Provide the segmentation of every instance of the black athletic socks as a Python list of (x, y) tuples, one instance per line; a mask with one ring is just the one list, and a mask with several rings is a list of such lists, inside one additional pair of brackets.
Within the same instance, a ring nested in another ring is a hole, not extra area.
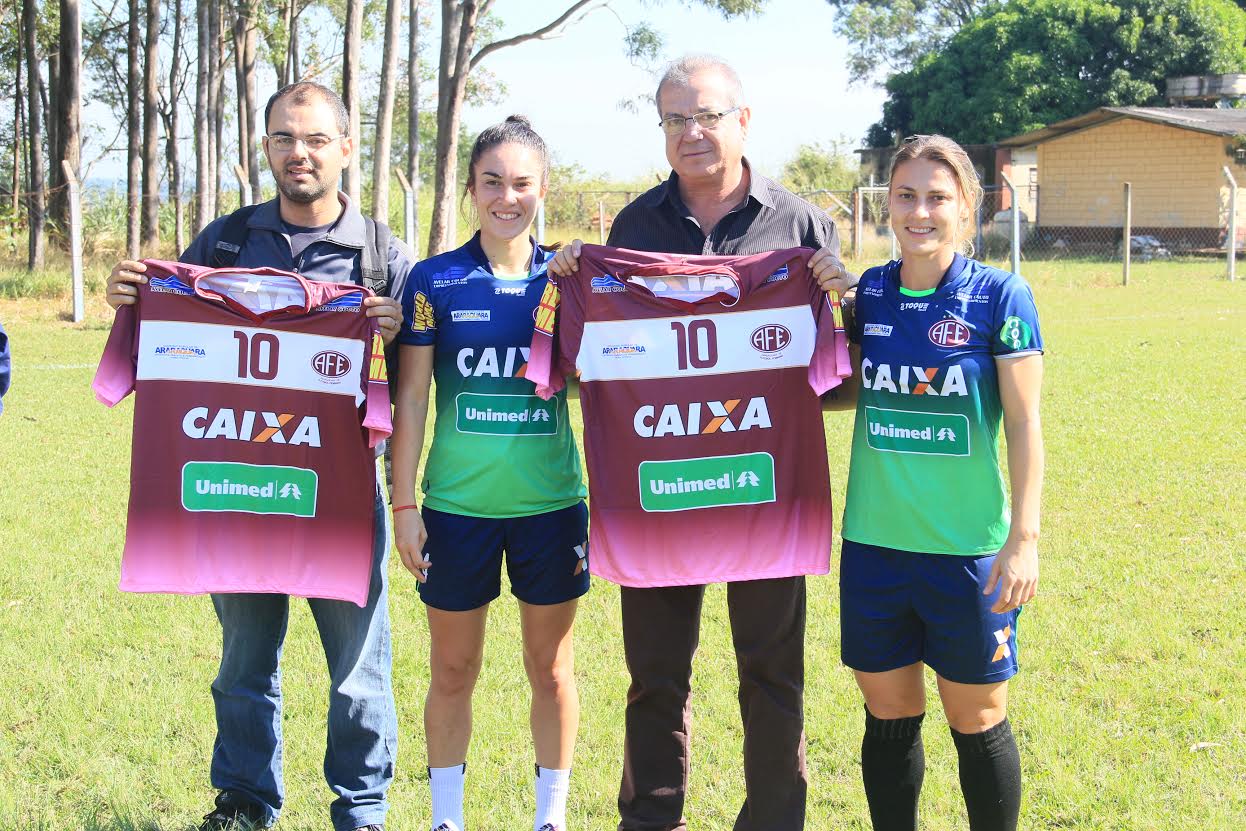
[(959, 758), (959, 777), (967, 809), (971, 831), (1017, 831), (1021, 794), (1021, 777), (1019, 753), (1008, 720), (1006, 719), (982, 733), (964, 734), (951, 730)]
[(877, 831), (914, 831), (917, 827), (917, 806), (925, 769), (924, 751), (920, 729), (925, 715), (895, 719), (877, 719), (866, 708), (866, 722), (862, 748), (862, 775), (873, 827)]

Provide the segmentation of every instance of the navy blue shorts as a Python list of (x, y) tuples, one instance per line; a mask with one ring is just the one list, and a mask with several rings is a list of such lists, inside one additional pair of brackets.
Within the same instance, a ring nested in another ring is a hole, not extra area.
[(984, 684), (1006, 680), (1017, 673), (1017, 624), (1020, 608), (1000, 615), (990, 611), (999, 594), (982, 595), (996, 555), (971, 556), (913, 553), (844, 540), (841, 552), (840, 585), (841, 615), (841, 654), (843, 663), (855, 670), (874, 673), (897, 669), (922, 661), (944, 678), (957, 683)]
[(503, 552), (512, 593), (525, 604), (550, 605), (576, 599), (588, 591), (587, 529), (588, 511), (583, 501), (566, 508), (540, 514), (510, 518), (488, 518), (460, 515), (424, 508), (422, 513), (428, 537), (422, 552), (430, 564), (427, 581), (417, 586), (422, 600), (429, 606), (446, 611), (468, 611), (485, 605), (500, 596)]

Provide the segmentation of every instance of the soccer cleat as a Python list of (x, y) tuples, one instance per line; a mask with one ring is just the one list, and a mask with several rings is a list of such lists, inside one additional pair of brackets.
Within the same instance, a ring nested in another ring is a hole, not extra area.
[(551, 823), (547, 823), (543, 825), (537, 831), (564, 831), (562, 828)]
[(449, 820), (444, 821), (431, 831), (461, 831), (455, 823)]
[(385, 831), (383, 824), (370, 824), (366, 826), (361, 826), (353, 830), (355, 831)]
[(257, 831), (266, 827), (266, 815), (263, 807), (229, 791), (223, 791), (216, 797), (214, 809), (203, 818), (203, 822), (198, 826), (198, 831)]

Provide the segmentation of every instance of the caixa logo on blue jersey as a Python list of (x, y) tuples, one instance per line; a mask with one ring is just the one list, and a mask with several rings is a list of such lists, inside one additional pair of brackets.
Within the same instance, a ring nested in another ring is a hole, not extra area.
[(970, 328), (960, 321), (952, 318), (945, 318), (932, 325), (928, 331), (929, 340), (936, 345), (945, 348), (951, 348), (966, 345), (970, 339)]
[(601, 276), (592, 278), (591, 283), (591, 291), (594, 293), (608, 293), (625, 292), (627, 287), (616, 277), (608, 275)]
[(189, 345), (170, 344), (157, 346), (153, 353), (158, 357), (178, 359), (184, 359), (201, 358), (206, 357), (206, 350), (201, 347)]
[(478, 350), (471, 347), (462, 348), (458, 353), (456, 364), (462, 377), (521, 377), (529, 359), (530, 348), (512, 346), (503, 348), (485, 347)]
[(351, 361), (347, 356), (339, 352), (331, 350), (326, 350), (318, 353), (311, 358), (311, 366), (314, 371), (323, 377), (331, 379), (339, 378), (346, 375), (351, 370)]

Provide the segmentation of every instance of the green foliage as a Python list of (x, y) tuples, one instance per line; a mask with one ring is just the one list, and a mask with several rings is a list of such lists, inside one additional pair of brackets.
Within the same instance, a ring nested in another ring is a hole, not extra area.
[(1165, 79), (1172, 76), (1244, 71), (1246, 64), (1246, 14), (1229, 0), (1012, 0), (993, 8), (958, 31), (941, 51), (922, 56), (911, 70), (889, 77), (883, 118), (866, 137), (873, 146), (889, 146), (893, 134), (940, 132), (966, 143), (985, 143), (1039, 128), (1102, 106), (1162, 105)]
[(831, 142), (828, 148), (819, 143), (801, 145), (794, 156), (784, 167), (780, 178), (783, 185), (794, 192), (803, 193), (820, 190), (842, 191), (851, 189), (859, 183), (859, 162), (848, 150), (849, 144), (846, 138)]
[(826, 0), (836, 10), (835, 31), (850, 43), (852, 50), (849, 60), (849, 70), (855, 81), (866, 80), (881, 69), (896, 71), (908, 69), (922, 56), (936, 50), (960, 27), (966, 24), (987, 5), (988, 0)]

